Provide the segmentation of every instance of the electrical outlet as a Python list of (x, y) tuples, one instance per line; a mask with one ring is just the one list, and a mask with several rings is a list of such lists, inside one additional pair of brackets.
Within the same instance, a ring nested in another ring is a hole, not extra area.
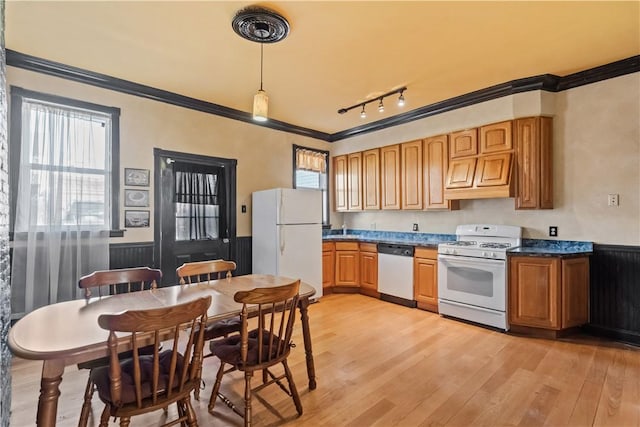
[(376, 229), (376, 223), (374, 222), (370, 224), (370, 229), (375, 231)]
[(418, 223), (413, 223), (413, 225), (412, 230), (414, 231), (418, 231), (419, 227), (418, 229)]
[(608, 206), (618, 206), (619, 204), (619, 194), (608, 194)]
[(549, 236), (553, 237), (557, 237), (558, 235), (558, 227), (556, 226), (550, 226), (549, 229)]

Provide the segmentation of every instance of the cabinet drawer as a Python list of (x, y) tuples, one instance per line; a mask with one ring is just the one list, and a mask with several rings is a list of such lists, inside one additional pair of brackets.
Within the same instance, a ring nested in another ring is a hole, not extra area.
[(327, 251), (331, 251), (334, 250), (335, 246), (334, 242), (323, 242), (322, 246), (322, 250), (323, 252)]
[(437, 259), (437, 249), (433, 248), (415, 247), (414, 257), (417, 258)]
[(335, 247), (336, 251), (340, 251), (353, 250), (357, 251), (359, 249), (359, 245), (358, 242), (354, 242), (352, 241), (350, 242), (335, 242)]
[(360, 251), (363, 252), (372, 252), (376, 253), (377, 251), (377, 245), (374, 243), (360, 243), (359, 246)]

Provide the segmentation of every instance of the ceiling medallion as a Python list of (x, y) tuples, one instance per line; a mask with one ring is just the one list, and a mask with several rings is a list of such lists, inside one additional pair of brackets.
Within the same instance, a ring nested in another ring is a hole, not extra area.
[(287, 20), (278, 13), (266, 8), (257, 6), (250, 6), (237, 12), (232, 22), (232, 26), (235, 32), (242, 37), (253, 42), (266, 43), (273, 43), (278, 42), (287, 37), (290, 28)]

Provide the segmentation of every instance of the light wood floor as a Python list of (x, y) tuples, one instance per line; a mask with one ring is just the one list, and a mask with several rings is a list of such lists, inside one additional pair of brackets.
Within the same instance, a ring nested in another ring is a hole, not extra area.
[[(293, 403), (278, 387), (272, 386), (259, 393), (260, 399), (254, 399), (254, 424), (260, 426), (293, 425), (316, 426), (463, 426), (471, 425), (508, 426), (640, 426), (640, 348), (583, 336), (555, 341), (514, 336), (463, 323), (420, 310), (407, 308), (359, 295), (329, 295), (309, 308), (318, 386), (313, 392), (308, 390), (302, 341), (298, 323), (294, 349), (290, 360), (304, 409), (303, 417), (297, 418)], [(14, 359), (12, 373), (12, 426), (33, 425), (38, 394), (41, 363)], [(76, 426), (87, 373), (68, 366), (61, 388), (62, 393), (58, 410), (58, 427)], [(207, 358), (204, 367), (205, 389), (199, 402), (194, 402), (201, 426), (242, 426), (242, 420), (218, 401), (214, 416), (207, 413), (207, 401), (217, 366), (215, 358)], [(163, 418), (162, 411), (133, 419), (132, 426), (157, 426)], [(223, 389), (239, 400), (242, 395), (242, 379), (238, 376), (223, 383)], [(96, 425), (103, 405), (95, 395), (90, 425)]]

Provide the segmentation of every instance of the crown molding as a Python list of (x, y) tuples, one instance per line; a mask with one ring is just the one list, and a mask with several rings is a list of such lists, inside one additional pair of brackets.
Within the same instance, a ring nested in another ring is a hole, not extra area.
[(255, 122), (250, 113), (182, 95), (103, 74), (17, 52), (6, 48), (6, 65), (58, 77), (69, 80), (166, 103), (260, 126), (322, 140), (329, 141), (330, 134), (272, 119), (261, 123)]
[(174, 105), (220, 116), (260, 126), (329, 142), (333, 142), (400, 125), (460, 108), (519, 93), (540, 90), (551, 92), (557, 92), (640, 71), (640, 55), (635, 56), (562, 77), (550, 74), (546, 74), (510, 81), (425, 106), (394, 116), (331, 134), (272, 119), (260, 124), (253, 120), (250, 113), (125, 80), (6, 49), (6, 61), (7, 65), (45, 74)]

